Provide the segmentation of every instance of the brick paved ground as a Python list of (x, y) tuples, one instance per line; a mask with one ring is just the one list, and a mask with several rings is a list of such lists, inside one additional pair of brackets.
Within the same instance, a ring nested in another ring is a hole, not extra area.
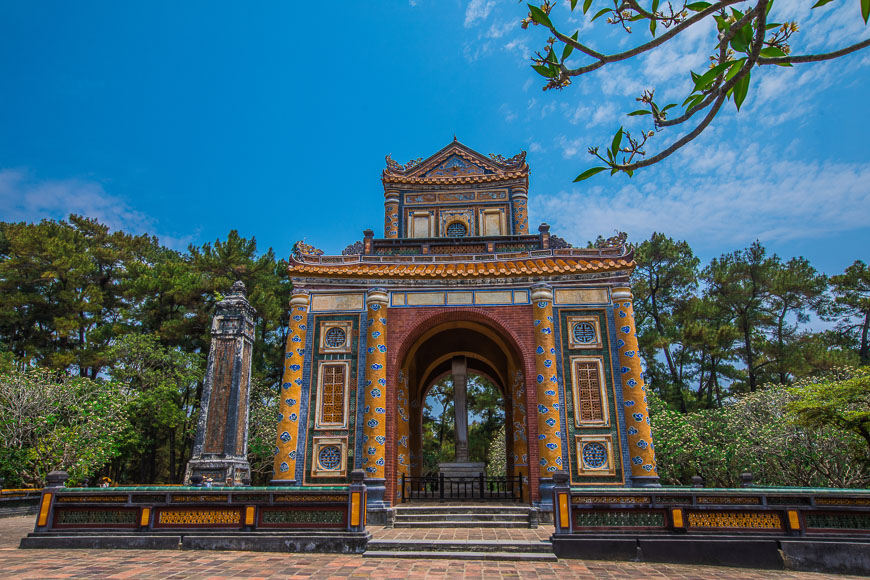
[[(678, 579), (682, 580), (779, 579), (810, 580), (851, 578), (846, 576), (737, 569), (733, 568), (593, 561), (564, 560), (554, 563), (538, 563), (389, 559), (372, 559), (355, 556), (324, 554), (306, 555), (242, 552), (113, 550), (17, 550), (18, 540), (32, 530), (33, 517), (0, 519), (0, 577), (5, 580), (70, 578), (135, 579), (224, 579), (312, 578), (318, 580), (330, 578), (376, 578), (380, 580), (428, 578), (496, 578), (624, 579)], [(372, 528), (379, 537), (412, 531), (414, 537), (428, 537), (433, 533), (444, 539), (488, 539), (492, 530), (480, 529), (458, 530), (387, 530)], [(536, 530), (502, 530), (511, 533), (525, 533), (524, 539), (540, 538), (547, 529)]]

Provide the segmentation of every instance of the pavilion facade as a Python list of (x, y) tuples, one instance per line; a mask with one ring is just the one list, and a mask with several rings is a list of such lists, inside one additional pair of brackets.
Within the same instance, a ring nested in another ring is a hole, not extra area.
[(382, 179), (384, 190), (384, 234), (377, 239), (371, 229), (339, 256), (329, 256), (303, 243), (295, 245), (289, 268), (294, 288), (276, 441), (273, 484), (303, 486), (348, 485), (353, 469), (364, 469), (371, 507), (388, 507), (401, 501), (400, 479), (422, 474), (422, 414), (427, 392), (441, 378), (452, 375), (457, 393), (457, 461), (467, 460), (460, 398), (465, 375), (478, 374), (487, 377), (501, 391), (505, 414), (507, 473), (528, 482), (524, 499), (536, 503), (556, 471), (567, 471), (572, 486), (644, 486), (658, 481), (628, 279), (635, 265), (631, 248), (620, 235), (592, 249), (572, 248), (543, 225), (530, 233), (527, 214), (529, 171), (524, 152), (512, 157), (484, 156), (455, 140), (433, 155), (401, 166), (388, 156)]

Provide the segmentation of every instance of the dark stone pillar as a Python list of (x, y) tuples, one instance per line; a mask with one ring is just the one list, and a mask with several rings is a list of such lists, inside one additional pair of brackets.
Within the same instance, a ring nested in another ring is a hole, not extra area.
[(212, 479), (215, 486), (224, 485), (229, 479), (235, 486), (250, 478), (250, 468), (247, 458), (249, 392), (255, 311), (246, 299), (246, 288), (240, 280), (232, 285), (231, 293), (218, 303), (212, 324), (212, 338), (201, 402), (201, 408), (193, 451), (185, 476), (185, 483), (189, 485), (193, 475), (202, 476), (204, 480)]
[(469, 462), (468, 443), (467, 387), (467, 360), (463, 355), (452, 358), (452, 376), (454, 397), (455, 454), (454, 462), (461, 463)]

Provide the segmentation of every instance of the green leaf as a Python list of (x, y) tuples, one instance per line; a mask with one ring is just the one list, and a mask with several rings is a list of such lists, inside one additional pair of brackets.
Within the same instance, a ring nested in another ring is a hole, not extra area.
[(695, 90), (700, 90), (705, 88), (708, 86), (720, 75), (728, 68), (732, 65), (732, 61), (727, 61), (717, 65), (698, 77), (695, 81)]
[(611, 150), (614, 156), (616, 156), (619, 150), (621, 143), (623, 135), (623, 128), (621, 127), (614, 136), (612, 141)]
[(579, 0), (571, 0), (570, 4), (572, 12), (574, 10), (578, 1)]
[(551, 63), (554, 64), (558, 64), (558, 60), (555, 54), (555, 50), (551, 49), (549, 52), (546, 60)]
[(814, 4), (811, 8), (816, 8), (821, 7), (835, 0), (820, 0)]
[(674, 103), (673, 103), (666, 105), (662, 110), (662, 112), (665, 112), (671, 108), (675, 107), (677, 105)]
[(652, 113), (648, 110), (637, 110), (627, 114), (627, 116), (635, 116), (648, 115)]
[(574, 182), (577, 182), (585, 180), (597, 174), (606, 169), (606, 167), (594, 167), (585, 171), (579, 175), (574, 179)]
[(739, 112), (740, 107), (744, 101), (748, 92), (750, 77), (750, 73), (747, 72), (746, 76), (742, 77), (735, 85), (734, 90), (734, 98), (735, 104)]
[(785, 52), (781, 48), (773, 46), (762, 49), (759, 54), (763, 57), (768, 58), (774, 58), (787, 56)]
[[(562, 54), (562, 61), (568, 58), (575, 48), (571, 44), (566, 43), (565, 47)], [(571, 38), (576, 41), (578, 36), (579, 31), (575, 31)]]
[(600, 10), (595, 14), (591, 20), (592, 21), (596, 20), (599, 17), (612, 11), (612, 9), (610, 8), (605, 8)]
[(657, 20), (654, 19), (650, 19), (650, 24), (649, 28), (652, 36), (654, 37), (656, 32), (656, 30)]
[(866, 26), (868, 22), (868, 18), (870, 18), (870, 0), (861, 0), (861, 13)]
[(700, 1), (698, 2), (694, 2), (686, 5), (686, 8), (695, 12), (700, 12), (710, 7), (712, 4), (706, 2)]
[(591, 6), (592, 2), (592, 0), (585, 0), (582, 7), (583, 13), (586, 14)]
[(553, 78), (555, 75), (548, 66), (536, 65), (532, 65), (532, 68), (541, 75), (547, 78)]
[(659, 4), (659, 0), (653, 0), (652, 3), (652, 8), (651, 12), (654, 13), (657, 11)]
[(526, 5), (529, 7), (531, 16), (534, 21), (547, 27), (552, 29), (552, 24), (547, 14), (543, 12), (540, 8), (531, 4)]
[(743, 66), (745, 62), (745, 59), (740, 59), (735, 61), (731, 61), (734, 63), (729, 69), (723, 81), (727, 82), (742, 70)]

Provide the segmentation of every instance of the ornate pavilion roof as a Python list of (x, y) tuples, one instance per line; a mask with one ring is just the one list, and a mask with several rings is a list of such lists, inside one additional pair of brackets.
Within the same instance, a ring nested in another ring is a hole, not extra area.
[(423, 184), (442, 185), (483, 183), (516, 179), (527, 179), (529, 175), (529, 167), (525, 160), (526, 151), (509, 158), (494, 154), (487, 157), (462, 144), (454, 138), (452, 142), (430, 157), (414, 159), (403, 165), (394, 161), (389, 154), (386, 158), (387, 166), (382, 173), (382, 181), (386, 184), (399, 184), (418, 185)]
[(475, 278), (570, 274), (577, 273), (598, 273), (631, 270), (635, 265), (632, 248), (624, 246), (616, 246), (592, 249), (565, 248), (473, 255), (424, 255), (386, 256), (357, 254), (338, 256), (326, 256), (315, 253), (295, 252), (290, 260), (289, 271), (292, 276), (354, 278), (407, 278), (422, 279)]

